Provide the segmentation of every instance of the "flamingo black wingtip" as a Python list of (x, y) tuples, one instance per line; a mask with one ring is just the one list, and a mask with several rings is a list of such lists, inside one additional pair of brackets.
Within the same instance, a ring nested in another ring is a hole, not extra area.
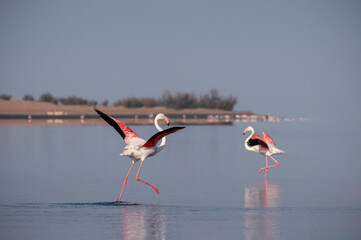
[(94, 105), (94, 110), (98, 113), (101, 118), (111, 126), (120, 134), (123, 139), (125, 138), (125, 135), (123, 131), (116, 120), (110, 116), (108, 114), (104, 113), (98, 109)]
[(96, 111), (102, 118), (102, 114), (105, 114), (103, 113), (95, 106), (93, 106), (94, 111)]
[(172, 127), (167, 129), (166, 130), (170, 129), (178, 131), (179, 130), (181, 130), (185, 128), (185, 126), (174, 126), (176, 127)]

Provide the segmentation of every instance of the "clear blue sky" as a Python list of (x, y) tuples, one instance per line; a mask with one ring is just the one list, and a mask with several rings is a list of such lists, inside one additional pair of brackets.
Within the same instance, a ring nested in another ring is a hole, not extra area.
[(72, 95), (100, 101), (108, 99), (111, 103), (118, 99), (131, 96), (142, 97), (160, 97), (163, 91), (205, 93), (216, 87), (224, 97), (231, 94), (239, 99), (235, 110), (251, 110), (257, 113), (291, 117), (317, 117), (321, 115), (329, 117), (345, 114), (360, 118), (361, 64), (361, 2), (344, 0), (276, 1), (196, 1), (148, 1), (36, 0), (1, 0), (0, 5), (0, 94), (7, 93), (20, 100), (27, 92), (37, 98), (43, 93), (50, 92), (59, 98)]

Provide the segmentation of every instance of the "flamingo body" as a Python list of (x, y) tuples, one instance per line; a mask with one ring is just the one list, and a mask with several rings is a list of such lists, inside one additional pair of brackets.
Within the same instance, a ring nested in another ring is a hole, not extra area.
[[(281, 150), (276, 147), (274, 142), (273, 140), (267, 133), (263, 132), (263, 138), (257, 134), (254, 133), (254, 131), (253, 127), (249, 126), (244, 130), (243, 134), (244, 134), (249, 131), (251, 131), (251, 132), (250, 136), (248, 136), (244, 143), (245, 147), (248, 151), (251, 151), (256, 152), (265, 156), (266, 160), (266, 167), (260, 169), (259, 173), (263, 172), (261, 171), (265, 169), (266, 169), (265, 177), (267, 176), (268, 170), (269, 168), (279, 166), (279, 165), (278, 161), (273, 158), (272, 155), (285, 153)], [(276, 163), (275, 165), (269, 166), (268, 167), (267, 157), (271, 157)]]
[[(158, 121), (164, 119), (169, 126), (169, 119), (162, 113), (158, 114), (155, 118), (154, 123), (159, 132), (155, 134), (147, 141), (141, 138), (132, 130), (126, 125), (120, 121), (102, 112), (94, 106), (94, 110), (110, 125), (121, 135), (127, 145), (125, 146), (124, 151), (119, 155), (123, 156), (127, 156), (132, 159), (132, 163), (127, 175), (126, 175), (121, 193), (118, 199), (120, 201), (129, 175), (132, 168), (135, 162), (141, 159), (141, 163), (136, 176), (136, 180), (140, 181), (150, 186), (159, 194), (158, 189), (152, 185), (138, 178), (144, 160), (149, 157), (153, 156), (163, 149), (166, 143), (166, 136), (179, 130), (183, 129), (185, 127), (172, 127), (164, 130), (159, 126)], [(158, 146), (157, 144), (161, 139), (161, 142)]]

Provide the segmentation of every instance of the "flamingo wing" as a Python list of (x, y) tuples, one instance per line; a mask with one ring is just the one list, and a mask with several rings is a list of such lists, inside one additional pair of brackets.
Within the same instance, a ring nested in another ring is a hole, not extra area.
[(263, 148), (264, 148), (268, 149), (268, 145), (267, 144), (263, 138), (257, 134), (253, 134), (252, 136), (247, 143), (250, 147), (254, 146), (258, 146), (257, 145)]
[(159, 132), (152, 136), (142, 147), (146, 147), (150, 148), (155, 146), (159, 140), (160, 140), (164, 137), (172, 133), (174, 133), (186, 127), (172, 127)]
[(263, 132), (264, 140), (268, 143), (274, 146), (275, 146), (275, 144), (273, 140), (267, 133)]
[(95, 107), (94, 106), (94, 110), (110, 125), (120, 134), (125, 141), (127, 143), (129, 139), (135, 137), (140, 137), (135, 133), (126, 125), (120, 121), (102, 112), (98, 109)]

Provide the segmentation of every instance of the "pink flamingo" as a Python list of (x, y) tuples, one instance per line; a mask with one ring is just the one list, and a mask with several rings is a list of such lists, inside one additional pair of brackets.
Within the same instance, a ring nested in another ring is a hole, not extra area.
[[(278, 161), (273, 158), (272, 155), (285, 153), (281, 150), (277, 148), (276, 147), (274, 142), (272, 139), (267, 133), (263, 132), (263, 134), (264, 138), (263, 138), (257, 134), (254, 133), (254, 131), (253, 127), (249, 126), (243, 131), (244, 136), (246, 132), (251, 131), (251, 135), (246, 139), (244, 144), (246, 149), (249, 151), (253, 151), (261, 154), (265, 156), (266, 162), (266, 167), (261, 168), (259, 171), (260, 174), (264, 169), (266, 169), (265, 176), (266, 179), (268, 171), (269, 168), (279, 166), (279, 165)], [(268, 166), (267, 158), (268, 156), (272, 158), (276, 163), (275, 165)]]
[[(119, 197), (117, 201), (120, 202), (127, 180), (133, 166), (136, 161), (141, 160), (141, 163), (136, 176), (136, 180), (140, 181), (146, 184), (154, 189), (156, 193), (160, 194), (159, 193), (158, 189), (154, 186), (144, 181), (139, 178), (139, 174), (144, 161), (148, 157), (153, 156), (163, 149), (166, 143), (166, 135), (176, 132), (184, 128), (185, 127), (172, 127), (164, 130), (158, 125), (158, 120), (164, 119), (169, 126), (169, 119), (162, 113), (157, 114), (154, 121), (155, 126), (159, 132), (154, 135), (147, 141), (141, 138), (126, 125), (120, 121), (102, 112), (94, 106), (94, 110), (110, 125), (121, 135), (127, 145), (125, 147), (123, 153), (119, 154), (122, 156), (127, 156), (132, 159), (132, 163), (128, 172), (124, 180), (123, 186)], [(157, 146), (157, 142), (162, 139), (161, 143)]]

